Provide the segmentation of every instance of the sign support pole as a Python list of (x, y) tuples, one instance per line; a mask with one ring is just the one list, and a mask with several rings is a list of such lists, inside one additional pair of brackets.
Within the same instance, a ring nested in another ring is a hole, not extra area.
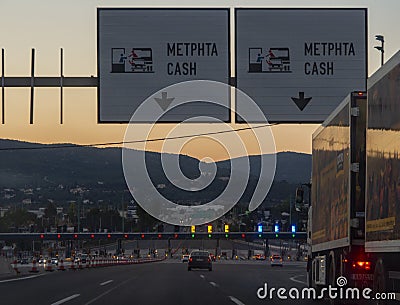
[(63, 48), (61, 48), (60, 51), (61, 51), (60, 54), (60, 124), (63, 124), (63, 76)]
[(35, 50), (36, 49), (32, 48), (31, 57), (31, 79), (30, 102), (30, 124), (33, 124), (34, 108), (34, 73), (35, 55)]
[(3, 47), (2, 50), (2, 72), (1, 77), (2, 95), (2, 124), (5, 124), (5, 87), (4, 80), (5, 62), (5, 51)]

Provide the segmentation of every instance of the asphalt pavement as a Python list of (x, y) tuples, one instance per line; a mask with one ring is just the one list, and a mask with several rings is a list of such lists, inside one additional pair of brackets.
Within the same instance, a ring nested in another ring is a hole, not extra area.
[(309, 304), (311, 300), (281, 300), (275, 294), (270, 298), (260, 299), (257, 295), (257, 291), (266, 284), (268, 288), (296, 288), (300, 289), (306, 286), (306, 277), (305, 264), (301, 262), (286, 262), (283, 267), (271, 267), (268, 261), (218, 261), (213, 264), (213, 271), (203, 270), (187, 271), (187, 264), (176, 260), (164, 260), (166, 261), (143, 264), (116, 266), (83, 270), (34, 274), (24, 277), (16, 277), (12, 279), (0, 280), (0, 288), (1, 304), (13, 305), (50, 304), (54, 305), (67, 304), (134, 304), (159, 305), (164, 304), (179, 305), (206, 304), (210, 305), (275, 304)]

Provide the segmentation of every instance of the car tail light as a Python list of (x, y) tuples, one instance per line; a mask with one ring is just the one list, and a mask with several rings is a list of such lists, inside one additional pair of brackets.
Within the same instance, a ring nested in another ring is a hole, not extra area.
[(189, 262), (192, 262), (193, 260), (193, 258), (189, 258)]

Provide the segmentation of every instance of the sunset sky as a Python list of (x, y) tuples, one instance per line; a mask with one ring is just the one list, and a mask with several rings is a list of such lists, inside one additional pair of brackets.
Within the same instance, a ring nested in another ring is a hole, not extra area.
[[(150, 7), (141, 1), (71, 0), (67, 1), (51, 0), (1, 0), (0, 5), (0, 48), (4, 48), (6, 53), (5, 76), (30, 76), (30, 57), (31, 47), (36, 49), (35, 76), (60, 76), (60, 48), (64, 48), (64, 76), (97, 76), (96, 38), (96, 7)], [(47, 143), (71, 143), (82, 144), (123, 141), (126, 125), (121, 124), (97, 124), (97, 93), (95, 88), (76, 89), (72, 88), (64, 89), (64, 125), (59, 124), (59, 89), (55, 89), (35, 88), (35, 124), (29, 125), (29, 88), (20, 89), (6, 88), (6, 124), (0, 126), (0, 138)], [(150, 2), (157, 7), (178, 6), (215, 7), (248, 7), (368, 7), (368, 74), (371, 75), (380, 65), (380, 53), (373, 47), (380, 44), (373, 38), (377, 33), (385, 36), (385, 59), (389, 59), (400, 47), (399, 20), (400, 0), (356, 0), (314, 1), (310, 0), (276, 1), (259, 0), (247, 1), (155, 1)], [(294, 151), (311, 153), (311, 134), (319, 126), (303, 124), (301, 125), (281, 125), (272, 127), (277, 151)], [(180, 152), (200, 159), (209, 156), (216, 160), (228, 158), (222, 146), (213, 141), (202, 138), (189, 141)], [(220, 127), (204, 125), (187, 125), (184, 133), (188, 134), (215, 131)], [(241, 132), (251, 155), (259, 152), (249, 133)], [(164, 136), (173, 125), (163, 125), (156, 128), (154, 137)], [(160, 150), (161, 143), (153, 143), (145, 148), (152, 150)], [(143, 139), (139, 124), (137, 140)]]

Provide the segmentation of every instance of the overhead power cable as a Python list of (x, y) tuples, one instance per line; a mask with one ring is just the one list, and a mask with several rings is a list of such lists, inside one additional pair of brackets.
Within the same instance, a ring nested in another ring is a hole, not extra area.
[(110, 146), (112, 145), (135, 144), (149, 142), (153, 142), (179, 139), (204, 136), (221, 134), (244, 131), (268, 127), (272, 126), (277, 124), (266, 124), (253, 127), (246, 127), (221, 131), (202, 133), (178, 136), (147, 139), (127, 141), (110, 142), (100, 143), (84, 144), (80, 145), (76, 144), (56, 144), (52, 145), (46, 144), (41, 146), (31, 147), (8, 147), (0, 148), (0, 151), (32, 150), (55, 149), (86, 147)]

